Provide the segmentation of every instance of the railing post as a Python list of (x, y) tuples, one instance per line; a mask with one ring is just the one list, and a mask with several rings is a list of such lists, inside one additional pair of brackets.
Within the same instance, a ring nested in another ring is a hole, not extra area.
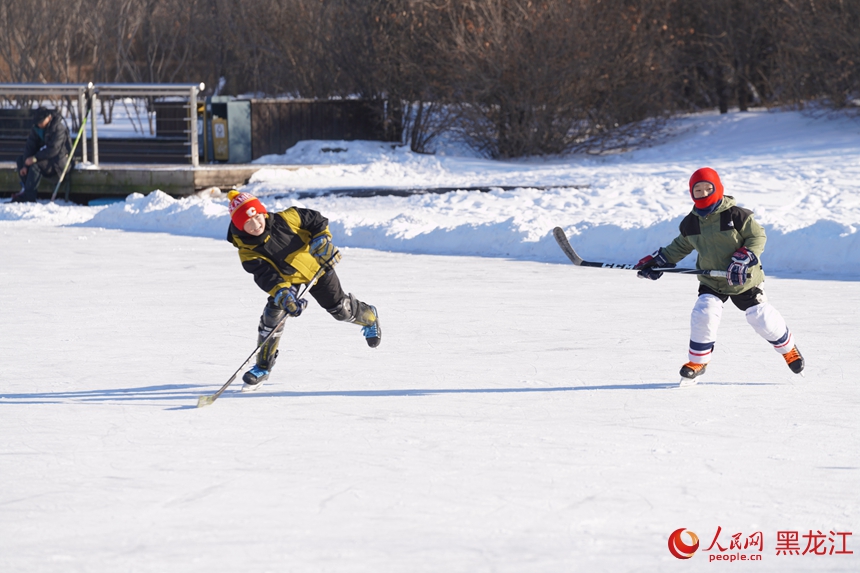
[(98, 99), (98, 91), (93, 89), (92, 100), (92, 107), (91, 111), (92, 117), (91, 123), (93, 146), (93, 165), (97, 167), (99, 165), (98, 142), (97, 117)]
[[(89, 100), (89, 93), (93, 85), (90, 81), (87, 86), (78, 91), (78, 101), (80, 116), (80, 120), (83, 124), (89, 112), (88, 104)], [(82, 132), (82, 163), (88, 163), (87, 135), (85, 127)]]
[(189, 104), (189, 113), (191, 145), (191, 161), (194, 168), (199, 167), (198, 133), (197, 110), (197, 93), (205, 88), (202, 82), (199, 86), (195, 86), (190, 89)]

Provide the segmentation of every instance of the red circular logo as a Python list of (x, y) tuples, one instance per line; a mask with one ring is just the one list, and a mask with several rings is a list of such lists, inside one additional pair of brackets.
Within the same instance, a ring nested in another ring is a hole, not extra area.
[(682, 540), (681, 535), (687, 529), (683, 528), (679, 528), (672, 533), (668, 539), (668, 547), (673, 556), (679, 559), (687, 559), (691, 558), (699, 546), (699, 538), (693, 531), (686, 531), (691, 540), (691, 544), (687, 544)]

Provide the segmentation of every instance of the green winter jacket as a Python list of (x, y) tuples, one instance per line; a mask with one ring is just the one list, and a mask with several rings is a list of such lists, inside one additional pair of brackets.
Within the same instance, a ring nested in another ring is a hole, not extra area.
[[(737, 206), (733, 196), (724, 196), (718, 208), (706, 217), (701, 217), (694, 210), (683, 219), (679, 226), (680, 234), (673, 242), (661, 250), (670, 263), (677, 263), (694, 250), (698, 253), (696, 269), (726, 270), (732, 262), (731, 258), (733, 253), (742, 246), (754, 253), (760, 260), (766, 243), (766, 233), (762, 226), (755, 221), (752, 211)], [(749, 268), (751, 276), (743, 285), (729, 286), (726, 278), (698, 275), (699, 281), (716, 292), (726, 295), (737, 295), (763, 283), (765, 276), (760, 262)]]

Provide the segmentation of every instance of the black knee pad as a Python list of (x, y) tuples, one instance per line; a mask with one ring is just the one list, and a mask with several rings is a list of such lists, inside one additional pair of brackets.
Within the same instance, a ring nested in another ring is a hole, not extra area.
[(285, 311), (277, 306), (267, 304), (261, 316), (261, 324), (264, 324), (269, 327), (273, 327), (277, 325), (279, 321), (283, 318)]
[(258, 353), (257, 358), (257, 365), (267, 370), (271, 370), (278, 355), (277, 349), (283, 330), (283, 325), (264, 345), (263, 342), (278, 324), (285, 315), (285, 311), (275, 306), (267, 304), (261, 316), (258, 328), (258, 344), (263, 344)]
[(261, 337), (266, 337), (281, 320), (284, 316), (285, 312), (284, 310), (267, 304), (260, 318), (260, 322), (258, 328), (258, 332)]
[(336, 307), (327, 310), (337, 321), (350, 321), (354, 320), (355, 309), (358, 308), (358, 302), (354, 295), (350, 294), (344, 297)]

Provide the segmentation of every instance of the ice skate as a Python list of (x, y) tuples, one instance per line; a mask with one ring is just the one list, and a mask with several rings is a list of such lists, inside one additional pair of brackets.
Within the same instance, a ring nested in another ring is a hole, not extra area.
[(805, 366), (805, 362), (796, 345), (794, 346), (791, 351), (783, 355), (785, 362), (792, 371), (797, 374), (801, 374)]
[(262, 385), (264, 381), (268, 379), (270, 371), (263, 368), (257, 365), (255, 365), (243, 375), (243, 380), (244, 384), (241, 390), (243, 392), (250, 392), (258, 390)]
[(369, 325), (362, 327), (362, 333), (366, 339), (367, 344), (372, 348), (378, 347), (381, 342), (381, 328), (378, 313), (375, 306), (369, 305), (374, 317), (374, 321)]
[(678, 386), (682, 387), (691, 386), (697, 384), (698, 378), (705, 373), (707, 364), (698, 364), (691, 362), (689, 362), (682, 366), (680, 372), (681, 378)]

